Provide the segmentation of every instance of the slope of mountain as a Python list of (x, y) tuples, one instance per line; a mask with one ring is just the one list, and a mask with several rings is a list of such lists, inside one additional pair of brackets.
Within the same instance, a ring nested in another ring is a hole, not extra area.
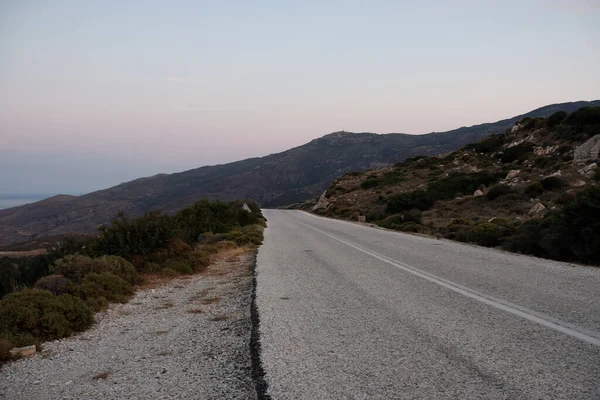
[(31, 239), (43, 235), (52, 235), (70, 232), (94, 233), (98, 225), (109, 222), (120, 210), (133, 217), (154, 208), (159, 208), (171, 213), (202, 198), (230, 200), (240, 198), (252, 198), (265, 207), (271, 207), (307, 199), (318, 195), (337, 177), (348, 171), (361, 170), (395, 163), (416, 155), (435, 155), (451, 151), (489, 135), (502, 132), (524, 117), (545, 117), (559, 110), (571, 112), (583, 106), (600, 105), (600, 100), (592, 102), (563, 103), (543, 107), (522, 115), (496, 122), (461, 128), (446, 132), (420, 135), (335, 132), (290, 150), (258, 158), (253, 158), (227, 164), (203, 167), (179, 173), (158, 175), (139, 179), (78, 197), (56, 197), (35, 203), (0, 211), (0, 245)]
[(503, 134), (494, 135), (446, 155), (412, 158), (390, 167), (348, 173), (334, 181), (332, 185), (318, 200), (295, 205), (326, 216), (368, 222), (386, 228), (409, 232), (415, 232), (550, 258), (600, 265), (600, 159), (600, 107), (581, 108), (572, 114), (558, 113), (548, 118), (525, 118)]

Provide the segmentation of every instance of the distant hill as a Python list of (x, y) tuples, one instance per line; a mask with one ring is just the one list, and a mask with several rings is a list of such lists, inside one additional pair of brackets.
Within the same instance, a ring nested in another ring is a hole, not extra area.
[(231, 200), (241, 198), (252, 198), (265, 207), (272, 207), (316, 197), (326, 189), (334, 179), (349, 171), (357, 171), (392, 164), (417, 155), (437, 155), (455, 150), (469, 143), (476, 142), (489, 135), (503, 132), (525, 117), (546, 117), (557, 111), (572, 112), (583, 106), (600, 105), (600, 99), (592, 102), (578, 102), (549, 105), (518, 116), (496, 122), (461, 128), (446, 132), (418, 135), (335, 132), (298, 147), (283, 152), (221, 165), (207, 166), (179, 173), (158, 175), (139, 179), (78, 197), (58, 196), (35, 203), (0, 211), (0, 245), (23, 241), (42, 236), (61, 234), (72, 232), (94, 233), (98, 225), (109, 222), (120, 211), (133, 216), (142, 214), (150, 209), (159, 208), (171, 213), (202, 198)]

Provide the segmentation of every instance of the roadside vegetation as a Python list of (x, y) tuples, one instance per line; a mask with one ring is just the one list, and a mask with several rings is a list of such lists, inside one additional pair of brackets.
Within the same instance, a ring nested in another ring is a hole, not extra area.
[(110, 303), (123, 303), (128, 301), (134, 293), (137, 285), (152, 277), (172, 277), (201, 272), (220, 251), (237, 247), (256, 246), (262, 243), (265, 220), (257, 203), (246, 201), (252, 212), (244, 211), (242, 201), (228, 202), (202, 200), (172, 215), (152, 211), (139, 218), (129, 218), (121, 213), (110, 225), (100, 227), (98, 235), (83, 241), (68, 240), (59, 247), (46, 254), (23, 258), (0, 257), (0, 362), (10, 360), (9, 349), (61, 338), (89, 328), (94, 323), (94, 313), (106, 309)]
[(355, 220), (362, 216), (369, 222), (389, 229), (424, 234), (558, 260), (600, 265), (600, 169), (593, 158), (580, 156), (575, 150), (590, 147), (583, 144), (600, 133), (600, 107), (584, 107), (570, 114), (559, 112), (547, 118), (525, 118), (504, 134), (492, 135), (478, 143), (471, 144), (444, 156), (410, 158), (392, 167), (345, 175), (334, 182), (314, 212), (327, 216)]

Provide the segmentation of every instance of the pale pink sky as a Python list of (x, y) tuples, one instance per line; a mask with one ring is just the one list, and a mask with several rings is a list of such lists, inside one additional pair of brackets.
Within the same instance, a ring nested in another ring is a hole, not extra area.
[(525, 1), (481, 2), (475, 0), (418, 2), (350, 1), (312, 2), (271, 1), (222, 3), (189, 1), (161, 2), (133, 1), (73, 2), (13, 1), (0, 2), (0, 193), (31, 192), (86, 192), (145, 175), (175, 171), (281, 151), (337, 130), (418, 133), (446, 130), (510, 117), (550, 103), (600, 99), (600, 23), (599, 1)]

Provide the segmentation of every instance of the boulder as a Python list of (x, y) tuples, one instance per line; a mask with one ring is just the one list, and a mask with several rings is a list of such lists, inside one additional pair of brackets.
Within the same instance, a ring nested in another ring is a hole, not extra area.
[(515, 178), (520, 172), (520, 170), (510, 170), (507, 175), (505, 179), (508, 180)]
[(326, 195), (327, 191), (324, 191), (317, 202), (317, 203), (313, 208), (312, 210), (315, 211), (326, 209), (330, 204), (330, 203), (326, 197)]
[(358, 217), (358, 222), (360, 222), (365, 223), (366, 221), (366, 216), (361, 215), (359, 216)]
[(578, 180), (573, 183), (572, 182), (572, 186), (577, 187), (581, 187), (586, 185), (586, 182), (582, 180)]
[(473, 195), (474, 197), (478, 197), (483, 196), (483, 192), (480, 190), (476, 190)]
[(538, 202), (531, 208), (528, 214), (531, 216), (534, 216), (538, 215), (543, 212), (546, 208), (543, 204)]
[(595, 173), (598, 168), (598, 166), (595, 162), (578, 170), (578, 173), (589, 178), (591, 178)]
[(575, 149), (573, 162), (575, 165), (586, 162), (591, 161), (597, 161), (600, 151), (600, 133), (591, 138), (587, 141)]
[(562, 173), (559, 169), (559, 171), (557, 171), (550, 175), (550, 177), (562, 177)]

